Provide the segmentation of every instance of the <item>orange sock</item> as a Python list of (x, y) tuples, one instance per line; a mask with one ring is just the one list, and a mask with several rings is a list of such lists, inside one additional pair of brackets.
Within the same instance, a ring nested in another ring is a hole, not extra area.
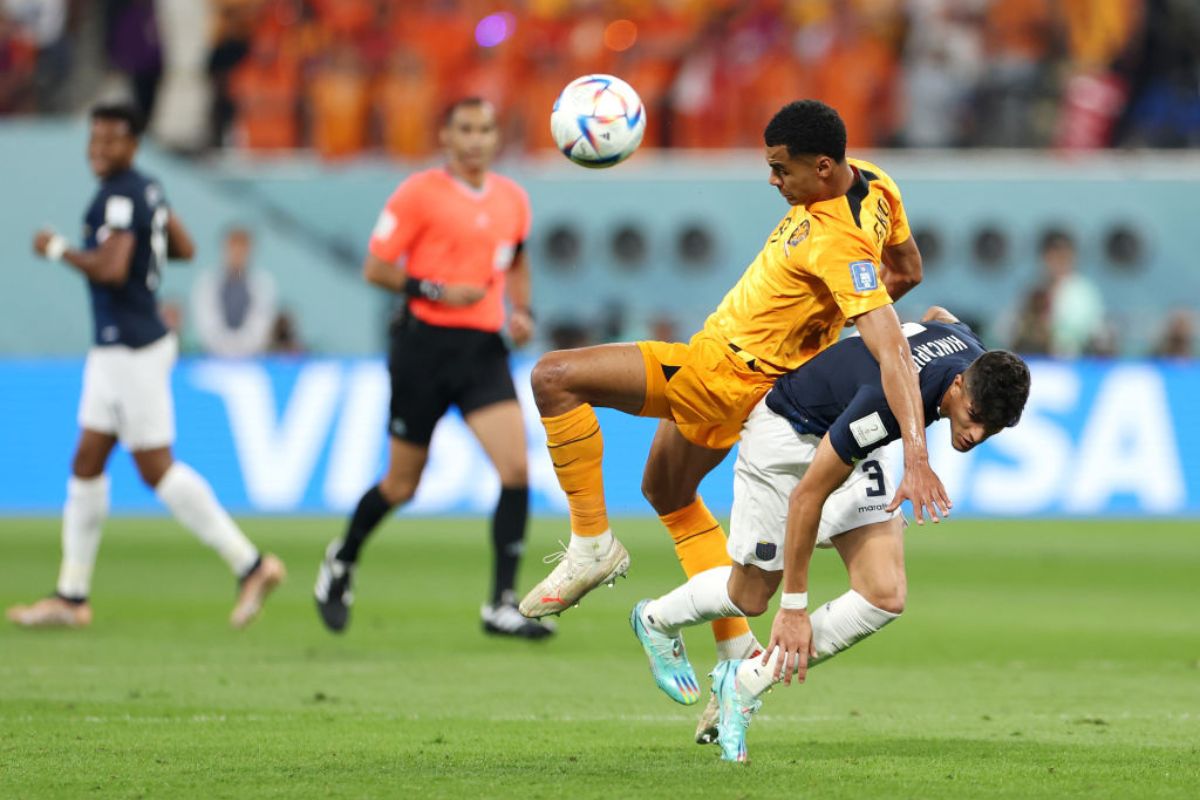
[[(674, 541), (677, 556), (688, 578), (706, 570), (732, 564), (726, 549), (726, 537), (719, 523), (707, 508), (698, 495), (694, 502), (680, 509), (659, 517)], [(750, 632), (749, 624), (744, 617), (716, 619), (711, 623), (716, 641), (720, 642), (738, 637)]]
[(610, 529), (604, 500), (602, 471), (603, 439), (598, 421), (591, 405), (583, 404), (559, 416), (542, 418), (547, 437), (547, 444), (558, 480), (568, 499), (572, 532), (579, 536), (598, 536)]

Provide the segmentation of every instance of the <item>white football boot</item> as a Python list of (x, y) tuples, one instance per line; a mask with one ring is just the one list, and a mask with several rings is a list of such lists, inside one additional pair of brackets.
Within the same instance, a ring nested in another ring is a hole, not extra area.
[(557, 563), (553, 571), (527, 594), (519, 605), (520, 614), (533, 619), (559, 614), (578, 603), (580, 599), (593, 589), (602, 584), (614, 585), (617, 578), (626, 575), (631, 561), (628, 550), (614, 537), (607, 552), (594, 554), (577, 554), (561, 543), (563, 549), (545, 558), (544, 563)]

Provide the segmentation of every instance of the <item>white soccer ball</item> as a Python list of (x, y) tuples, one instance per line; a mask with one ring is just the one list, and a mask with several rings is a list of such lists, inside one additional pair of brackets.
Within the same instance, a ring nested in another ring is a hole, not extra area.
[(551, 117), (551, 130), (557, 146), (571, 161), (589, 168), (608, 168), (626, 159), (640, 146), (645, 129), (646, 113), (640, 97), (628, 83), (612, 75), (592, 74), (575, 79), (566, 86), (555, 103)]

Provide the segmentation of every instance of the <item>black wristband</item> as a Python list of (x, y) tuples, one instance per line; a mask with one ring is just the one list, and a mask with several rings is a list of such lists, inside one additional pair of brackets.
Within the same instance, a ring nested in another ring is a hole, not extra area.
[(432, 301), (436, 301), (440, 300), (444, 293), (444, 287), (442, 284), (432, 281), (408, 277), (405, 282), (404, 289), (404, 293), (410, 297), (418, 297)]

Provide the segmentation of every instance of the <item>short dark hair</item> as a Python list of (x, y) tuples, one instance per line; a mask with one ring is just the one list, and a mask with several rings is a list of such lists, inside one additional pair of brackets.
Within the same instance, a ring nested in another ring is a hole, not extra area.
[(790, 103), (778, 111), (766, 126), (764, 133), (765, 144), (769, 147), (786, 145), (789, 155), (794, 157), (802, 155), (827, 155), (839, 163), (844, 160), (847, 140), (847, 135), (844, 123), (836, 110), (822, 101), (808, 99)]
[(223, 238), (227, 241), (234, 238), (240, 238), (251, 242), (254, 236), (249, 228), (240, 224), (235, 223), (227, 226), (223, 232)]
[(1067, 247), (1073, 250), (1076, 249), (1075, 239), (1069, 231), (1065, 229), (1056, 227), (1045, 230), (1041, 235), (1039, 241), (1038, 252), (1043, 255), (1052, 249), (1059, 247)]
[(455, 114), (460, 108), (469, 107), (478, 107), (487, 105), (491, 105), (489, 101), (482, 97), (478, 96), (468, 96), (456, 100), (449, 104), (445, 109), (442, 116), (442, 127), (448, 126), (452, 121)]
[(1028, 398), (1030, 387), (1030, 372), (1025, 362), (1016, 354), (1003, 350), (992, 350), (978, 357), (963, 374), (965, 390), (975, 413), (990, 431), (1015, 426), (1019, 421)]
[(118, 121), (126, 123), (129, 133), (135, 139), (141, 138), (145, 125), (144, 117), (137, 107), (130, 103), (105, 103), (96, 105), (91, 109), (90, 116), (93, 121), (97, 120)]

